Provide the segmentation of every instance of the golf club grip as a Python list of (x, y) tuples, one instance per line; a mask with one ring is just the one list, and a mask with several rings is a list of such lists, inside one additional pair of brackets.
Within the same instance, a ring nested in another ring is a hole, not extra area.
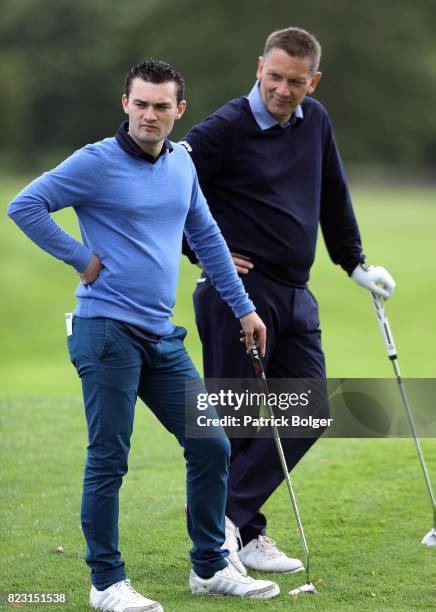
[(397, 358), (397, 353), (391, 330), (390, 329), (389, 323), (384, 307), (382, 299), (375, 294), (371, 293), (372, 298), (372, 302), (375, 310), (377, 320), (385, 345), (387, 353), (389, 359), (394, 360)]

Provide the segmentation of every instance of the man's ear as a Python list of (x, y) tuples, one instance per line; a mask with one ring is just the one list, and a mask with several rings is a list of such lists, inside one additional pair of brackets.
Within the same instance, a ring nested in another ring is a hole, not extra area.
[(308, 94), (312, 94), (315, 91), (318, 84), (321, 78), (322, 74), (321, 72), (316, 72), (312, 78), (311, 82), (307, 91)]
[(125, 94), (123, 94), (121, 99), (122, 105), (124, 112), (124, 113), (128, 114), (128, 109), (127, 111), (128, 105), (128, 96)]
[(186, 104), (187, 106), (186, 100), (182, 100), (179, 104), (178, 102), (176, 117), (176, 120), (180, 119), (183, 115), (186, 109)]
[(261, 80), (262, 76), (263, 68), (264, 64), (264, 60), (262, 56), (259, 56), (258, 59), (258, 65), (256, 75), (257, 80)]

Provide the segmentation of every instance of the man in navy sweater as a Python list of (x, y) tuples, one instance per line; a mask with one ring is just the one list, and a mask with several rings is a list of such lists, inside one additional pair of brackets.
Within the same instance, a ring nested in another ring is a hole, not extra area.
[[(127, 578), (118, 545), (118, 494), (127, 465), (137, 394), (183, 447), (187, 465), (188, 532), (192, 540), (190, 586), (194, 595), (222, 594), (265, 599), (279, 594), (277, 584), (241, 576), (227, 560), (228, 551), (224, 549), (226, 489), (230, 446), (227, 438), (190, 439), (185, 437), (185, 410), (194, 409), (197, 395), (206, 391), (182, 343), (187, 331), (171, 324), (183, 233), (243, 328), (247, 351), (256, 336), (262, 353), (265, 349), (265, 328), (247, 295), (225, 243), (200, 190), (194, 166), (184, 147), (170, 142), (167, 137), (185, 109), (183, 77), (165, 62), (146, 60), (128, 72), (122, 106), (129, 119), (119, 129), (115, 136), (80, 149), (56, 168), (38, 178), (17, 195), (9, 207), (9, 215), (37, 245), (74, 268), (80, 275), (74, 318), (67, 323), (68, 343), (71, 359), (81, 378), (89, 437), (84, 478), (81, 518), (87, 546), (86, 560), (91, 570), (91, 607), (118, 612), (129, 610), (161, 611), (162, 605), (135, 592)], [(83, 242), (76, 241), (56, 224), (50, 214), (67, 206), (73, 206), (78, 217)], [(239, 347), (239, 324), (232, 341)], [(216, 416), (211, 406), (208, 414)]]
[[(238, 270), (269, 332), (265, 363), (267, 377), (326, 379), (317, 303), (307, 286), (314, 258), (319, 223), (331, 259), (338, 264), (358, 283), (387, 299), (394, 288), (394, 280), (383, 267), (365, 265), (359, 232), (348, 190), (347, 183), (327, 112), (318, 101), (305, 97), (314, 92), (321, 78), (318, 70), (321, 52), (320, 44), (312, 35), (298, 28), (289, 28), (270, 34), (258, 63), (257, 80), (249, 95), (230, 101), (191, 130), (182, 142), (194, 161), (201, 185), (213, 214), (227, 242)], [(301, 561), (286, 556), (266, 534), (266, 518), (259, 510), (284, 478), (272, 439), (233, 439), (226, 514), (226, 546), (231, 552), (229, 558), (242, 574), (245, 566), (263, 571), (294, 572), (304, 569)], [(231, 340), (237, 326), (232, 320), (231, 311), (219, 295), (207, 270), (199, 281), (194, 297), (196, 319), (203, 346), (204, 372), (206, 378), (246, 378), (254, 375), (251, 365), (243, 351), (236, 352)], [(283, 439), (288, 468), (292, 469), (316, 440), (312, 438)], [(194, 264), (198, 260), (185, 241), (184, 252)]]

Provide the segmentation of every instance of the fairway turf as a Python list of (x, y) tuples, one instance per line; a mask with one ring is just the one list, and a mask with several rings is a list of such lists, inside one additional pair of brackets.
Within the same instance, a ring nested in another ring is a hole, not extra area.
[[(189, 546), (184, 517), (185, 487), (184, 461), (178, 444), (161, 426), (142, 403), (138, 401), (129, 470), (121, 493), (120, 544), (134, 587), (163, 604), (166, 611), (255, 609), (348, 610), (415, 610), (436, 609), (436, 550), (422, 546), (419, 542), (432, 525), (431, 509), (412, 440), (320, 440), (292, 473), (312, 560), (312, 581), (320, 580), (316, 597), (289, 598), (286, 591), (304, 583), (304, 574), (277, 577), (282, 594), (269, 602), (191, 597), (187, 584), (189, 569), (187, 554)], [(86, 432), (78, 380), (66, 354), (64, 312), (73, 309), (76, 280), (73, 270), (36, 249), (2, 213), (0, 220), (0, 250), (3, 285), (1, 304), (0, 402), (0, 476), (3, 494), (0, 506), (0, 592), (67, 592), (68, 606), (28, 606), (24, 609), (86, 610), (89, 586), (79, 515)], [(383, 264), (395, 278), (399, 287), (387, 307), (404, 377), (434, 377), (436, 370), (433, 317), (436, 294), (434, 279), (434, 232), (436, 228), (435, 190), (354, 189), (354, 200), (369, 263)], [(310, 286), (319, 302), (329, 377), (391, 377), (392, 373), (367, 293), (353, 284), (339, 268), (331, 265), (321, 240)], [(301, 545), (286, 490), (282, 485), (265, 507), (270, 522), (270, 534), (290, 555), (302, 558)], [(191, 294), (199, 271), (183, 259), (175, 321), (188, 328), (187, 346), (199, 370), (201, 366), (200, 346), (194, 327)], [(436, 482), (436, 441), (422, 441), (431, 475)], [(69, 232), (75, 226), (71, 211), (63, 211), (55, 216)], [(5, 204), (21, 186), (15, 181), (9, 181), (2, 198)], [(64, 546), (64, 553), (55, 552), (56, 546)]]
[[(435, 609), (435, 550), (421, 545), (420, 540), (431, 527), (431, 511), (412, 440), (320, 440), (292, 474), (312, 559), (312, 580), (318, 584), (319, 596), (302, 596), (296, 602), (287, 596), (288, 590), (304, 583), (304, 574), (274, 576), (283, 591), (279, 597), (269, 602), (236, 601), (231, 598), (193, 598), (188, 589), (189, 563), (187, 557), (189, 545), (185, 524), (184, 463), (179, 445), (160, 425), (142, 403), (138, 402), (128, 473), (121, 491), (120, 512), (120, 544), (130, 577), (135, 587), (147, 596), (159, 600), (167, 612), (250, 609), (346, 610), (414, 610)], [(3, 441), (0, 458), (4, 483), (0, 527), (0, 590), (67, 592), (70, 603), (61, 610), (85, 610), (90, 583), (84, 560), (84, 544), (79, 522), (81, 479), (86, 433), (80, 400), (29, 399), (3, 401), (1, 415)], [(282, 485), (266, 506), (271, 534), (290, 555), (301, 557), (301, 545), (286, 490)], [(436, 449), (433, 441), (423, 440), (430, 471), (436, 475)], [(63, 546), (65, 553), (56, 553), (57, 546)]]

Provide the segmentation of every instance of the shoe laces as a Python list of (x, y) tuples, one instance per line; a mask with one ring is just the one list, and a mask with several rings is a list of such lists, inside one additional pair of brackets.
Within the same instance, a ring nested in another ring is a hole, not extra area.
[(278, 547), (274, 541), (266, 536), (259, 535), (257, 541), (256, 546), (260, 551), (264, 551), (268, 557), (273, 558), (277, 558), (285, 555)]
[(241, 574), (230, 564), (220, 572), (224, 577), (232, 580), (241, 584), (250, 584), (255, 580), (248, 576)]
[(129, 579), (126, 579), (114, 584), (113, 586), (118, 592), (119, 590), (120, 595), (128, 601), (132, 601), (142, 596), (133, 588)]

